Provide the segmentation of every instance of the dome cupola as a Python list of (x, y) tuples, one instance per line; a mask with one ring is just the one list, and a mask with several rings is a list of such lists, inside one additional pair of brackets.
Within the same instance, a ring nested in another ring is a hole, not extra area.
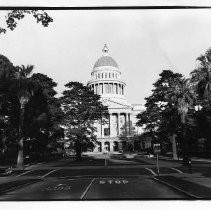
[(108, 52), (109, 50), (106, 44), (105, 43), (103, 50), (102, 48), (103, 56), (98, 59), (94, 65), (94, 69), (98, 67), (107, 66), (111, 66), (117, 68), (119, 68), (117, 63), (112, 57), (108, 56)]
[(102, 50), (103, 54), (95, 63), (93, 69), (91, 73), (91, 79), (88, 83), (88, 85), (95, 93), (99, 94), (103, 98), (110, 98), (118, 100), (126, 100), (125, 95), (125, 88), (126, 84), (125, 83), (121, 78), (121, 73), (120, 71), (117, 63), (112, 57), (108, 56), (108, 52), (109, 50), (106, 44), (105, 44)]

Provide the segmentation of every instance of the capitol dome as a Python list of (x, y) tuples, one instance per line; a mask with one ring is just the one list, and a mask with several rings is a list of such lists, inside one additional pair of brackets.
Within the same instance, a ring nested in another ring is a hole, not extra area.
[(108, 56), (108, 49), (106, 45), (105, 45), (103, 49), (102, 48), (103, 54), (103, 56), (98, 59), (94, 65), (94, 69), (98, 67), (107, 66), (116, 67), (114, 68), (119, 68), (117, 63), (112, 57)]
[(103, 66), (110, 66), (118, 68), (118, 64), (117, 63), (112, 57), (108, 56), (103, 56), (97, 60), (94, 66), (94, 68), (100, 67)]

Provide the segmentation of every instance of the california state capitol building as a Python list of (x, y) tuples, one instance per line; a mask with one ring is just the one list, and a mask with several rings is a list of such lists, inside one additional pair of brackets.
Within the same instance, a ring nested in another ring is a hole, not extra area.
[(97, 131), (96, 132), (98, 145), (97, 143), (93, 152), (115, 152), (130, 151), (134, 151), (136, 136), (140, 135), (144, 131), (135, 125), (137, 121), (136, 116), (139, 113), (144, 110), (144, 106), (140, 104), (131, 104), (127, 102), (126, 95), (126, 84), (122, 78), (122, 73), (117, 62), (109, 55), (109, 50), (106, 44), (102, 50), (102, 55), (95, 63), (91, 73), (91, 78), (87, 84), (95, 93), (101, 95), (101, 100), (104, 105), (108, 107), (109, 115), (100, 121), (96, 122)]

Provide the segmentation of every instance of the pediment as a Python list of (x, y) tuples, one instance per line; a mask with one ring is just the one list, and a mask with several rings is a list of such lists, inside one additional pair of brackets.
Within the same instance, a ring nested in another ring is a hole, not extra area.
[(116, 101), (109, 99), (103, 99), (102, 101), (103, 105), (107, 106), (109, 109), (130, 109), (133, 108), (129, 105), (128, 104), (117, 101)]

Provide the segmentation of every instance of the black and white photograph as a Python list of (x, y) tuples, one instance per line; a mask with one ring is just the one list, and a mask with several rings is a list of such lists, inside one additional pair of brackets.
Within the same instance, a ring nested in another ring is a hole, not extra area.
[(124, 5), (118, 1), (100, 2), (76, 4), (63, 0), (61, 4), (24, 3), (20, 4), (5, 3), (0, 6), (0, 203), (19, 201), (26, 203), (26, 201), (90, 201), (100, 207), (101, 203), (95, 201), (199, 201), (211, 199), (211, 4), (193, 4), (189, 1), (181, 1), (182, 4), (171, 3), (155, 4), (148, 4), (144, 1), (124, 1)]

